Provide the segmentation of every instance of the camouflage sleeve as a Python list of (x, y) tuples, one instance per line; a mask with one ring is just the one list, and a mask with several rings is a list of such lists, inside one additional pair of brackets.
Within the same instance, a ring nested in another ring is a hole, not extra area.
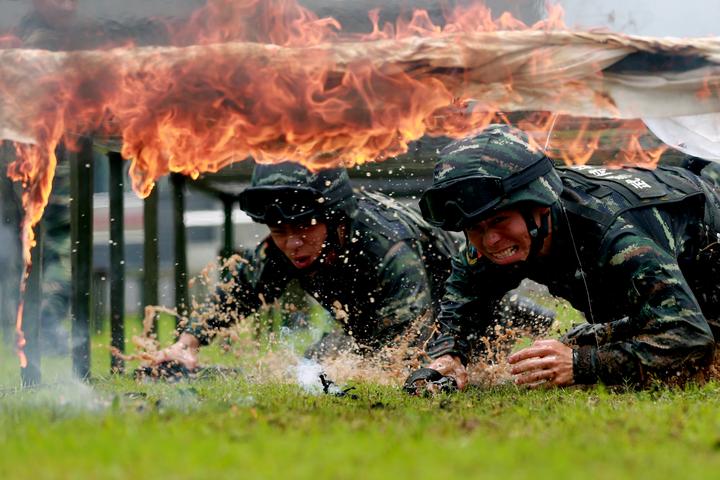
[(376, 315), (377, 324), (369, 340), (375, 346), (383, 345), (401, 333), (431, 308), (431, 294), (430, 285), (423, 261), (413, 249), (405, 242), (399, 242), (389, 249), (383, 260), (379, 270), (379, 289), (376, 301), (380, 303)]
[(266, 243), (261, 243), (256, 250), (246, 249), (240, 254), (231, 269), (232, 273), (208, 296), (207, 301), (191, 313), (185, 332), (195, 336), (202, 345), (207, 345), (218, 331), (235, 323), (245, 316), (256, 312), (264, 302), (272, 302), (274, 298), (268, 298), (262, 293), (276, 290), (268, 284), (272, 279), (267, 278), (272, 272), (276, 273), (278, 280), (282, 275), (282, 270), (272, 267), (274, 260), (273, 255), (266, 255)]
[(465, 364), (470, 351), (469, 335), (473, 332), (485, 331), (492, 319), (492, 312), (496, 303), (484, 294), (489, 290), (480, 283), (487, 279), (481, 267), (479, 272), (471, 271), (471, 267), (464, 251), (452, 259), (452, 272), (446, 283), (445, 295), (442, 300), (440, 313), (436, 321), (437, 335), (428, 345), (427, 352), (432, 359), (448, 354), (459, 356)]
[(601, 273), (608, 287), (617, 292), (617, 301), (627, 305), (626, 319), (584, 328), (594, 337), (595, 342), (577, 342), (574, 354), (574, 373), (576, 383), (588, 384), (600, 381), (606, 384), (643, 383), (654, 377), (666, 378), (685, 373), (696, 365), (709, 359), (714, 349), (714, 339), (709, 326), (675, 259), (651, 239), (631, 232), (615, 239), (601, 260), (605, 267)]

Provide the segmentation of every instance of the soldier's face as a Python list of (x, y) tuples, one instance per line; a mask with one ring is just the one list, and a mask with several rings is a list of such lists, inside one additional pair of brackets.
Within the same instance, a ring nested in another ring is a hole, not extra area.
[[(502, 265), (507, 265), (526, 260), (529, 255), (532, 242), (525, 221), (518, 210), (509, 209), (501, 211), (477, 224), (466, 231), (469, 240), (479, 253), (495, 264)], [(533, 211), (536, 223), (539, 222), (541, 214), (548, 209), (538, 208)]]
[(282, 224), (270, 226), (270, 234), (273, 241), (278, 248), (283, 252), (296, 268), (301, 269), (310, 267), (321, 255), (327, 236), (327, 227), (325, 223), (319, 223), (303, 225), (291, 224)]

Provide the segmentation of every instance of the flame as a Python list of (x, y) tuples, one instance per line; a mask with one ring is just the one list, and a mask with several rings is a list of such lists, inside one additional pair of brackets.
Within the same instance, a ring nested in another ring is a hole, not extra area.
[(26, 344), (26, 341), (22, 327), (24, 304), (23, 294), (25, 290), (21, 286), (21, 300), (19, 304), (16, 319), (16, 351), (19, 358), (21, 368), (26, 368), (28, 364), (26, 356), (24, 352), (24, 348)]
[[(523, 104), (522, 79), (513, 79), (509, 72), (501, 71), (486, 82), (505, 82), (494, 90), (464, 89), (468, 73), (462, 68), (448, 67), (448, 73), (421, 61), (409, 66), (373, 60), (397, 53), (422, 48), (418, 39), (456, 39), (462, 35), (505, 30), (534, 30), (544, 38), (550, 30), (565, 29), (562, 7), (549, 5), (546, 19), (529, 26), (507, 13), (494, 18), (489, 8), (478, 2), (446, 11), (444, 25), (436, 25), (426, 10), (415, 10), (381, 26), (379, 10), (368, 12), (373, 30), (367, 34), (343, 34), (338, 20), (320, 17), (291, 0), (210, 0), (184, 23), (164, 22), (170, 46), (134, 50), (132, 39), (115, 43), (115, 48), (79, 52), (74, 56), (48, 56), (37, 50), (35, 56), (40, 88), (27, 98), (15, 98), (5, 82), (23, 82), (23, 78), (0, 78), (0, 92), (33, 130), (23, 133), (36, 140), (36, 145), (15, 144), (17, 158), (8, 169), (9, 177), (23, 184), (23, 256), (26, 280), (30, 267), (30, 250), (34, 243), (33, 227), (40, 219), (49, 197), (56, 164), (55, 150), (62, 141), (71, 150), (78, 135), (109, 135), (122, 140), (122, 155), (129, 160), (133, 188), (142, 198), (152, 191), (155, 180), (173, 171), (196, 177), (202, 173), (213, 172), (252, 154), (259, 163), (293, 159), (313, 168), (342, 164), (350, 166), (407, 152), (408, 144), (424, 134), (462, 136), (504, 117), (490, 99), (500, 95)], [(547, 142), (549, 155), (568, 163), (587, 163), (605, 138), (587, 123), (556, 112), (527, 121), (534, 125), (535, 147), (543, 148)], [(613, 103), (579, 81), (559, 93), (581, 103), (586, 98), (612, 112)], [(627, 146), (627, 159), (653, 163), (662, 151), (643, 152), (639, 142)], [(544, 49), (536, 50), (525, 72), (525, 76), (546, 68), (551, 59)], [(371, 42), (366, 59), (352, 57), (352, 42)], [(18, 310), (18, 346), (21, 351), (22, 312)], [(62, 73), (44, 74), (43, 61), (60, 63), (47, 71)], [(697, 96), (710, 95), (717, 86), (709, 83)], [(15, 36), (0, 37), (0, 46), (14, 44)], [(468, 53), (459, 48), (456, 55), (469, 62)]]
[(22, 42), (20, 38), (12, 34), (0, 34), (0, 48), (17, 48), (22, 46)]
[(549, 157), (568, 165), (583, 165), (589, 162), (609, 164), (617, 167), (624, 165), (653, 168), (657, 165), (662, 155), (669, 147), (663, 144), (648, 131), (644, 123), (638, 119), (627, 120), (619, 119), (599, 119), (585, 118), (546, 112), (534, 112), (516, 122), (505, 116), (500, 117), (503, 122), (510, 124), (515, 123), (530, 135), (531, 144), (536, 148), (544, 149)]
[(597, 149), (599, 144), (600, 132), (595, 133), (588, 139), (586, 134), (589, 122), (587, 119), (584, 119), (577, 132), (577, 136), (567, 143), (560, 150), (560, 156), (566, 164), (573, 164), (586, 165), (594, 153)]
[(668, 149), (668, 145), (660, 145), (654, 148), (646, 148), (642, 146), (639, 135), (632, 135), (627, 145), (621, 149), (616, 163), (623, 165), (633, 165), (646, 168), (654, 168), (657, 164), (662, 154)]
[(696, 93), (698, 100), (702, 101), (707, 100), (711, 98), (717, 98), (720, 94), (720, 81), (713, 81), (709, 79), (705, 79), (702, 87)]
[(188, 22), (181, 25), (167, 25), (173, 44), (178, 46), (195, 45), (204, 45), (237, 41), (268, 43), (285, 46), (309, 46), (336, 39), (341, 26), (334, 18), (318, 18), (316, 14), (300, 5), (293, 0), (209, 0), (206, 5), (193, 13)]

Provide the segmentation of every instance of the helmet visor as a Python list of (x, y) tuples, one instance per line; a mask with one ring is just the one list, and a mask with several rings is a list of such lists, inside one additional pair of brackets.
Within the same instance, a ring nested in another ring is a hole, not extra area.
[(262, 223), (277, 221), (293, 222), (306, 220), (323, 207), (325, 199), (322, 193), (312, 188), (300, 186), (264, 186), (260, 187), (252, 187), (245, 190), (239, 195), (240, 208), (244, 211), (255, 221)]

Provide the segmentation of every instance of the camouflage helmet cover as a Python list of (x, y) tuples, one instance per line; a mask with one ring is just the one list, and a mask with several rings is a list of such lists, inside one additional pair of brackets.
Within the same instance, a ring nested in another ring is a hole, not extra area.
[[(284, 195), (293, 195), (292, 187), (311, 189), (321, 194), (321, 200), (314, 204), (311, 212), (313, 216), (320, 216), (327, 221), (344, 215), (353, 216), (356, 208), (356, 204), (347, 172), (344, 168), (333, 168), (312, 172), (300, 164), (289, 162), (268, 165), (258, 163), (254, 168), (251, 180), (251, 186), (242, 193), (250, 194), (265, 187), (289, 187)], [(253, 198), (248, 196), (249, 202)], [(284, 191), (279, 189), (279, 193)]]
[[(506, 125), (493, 124), (475, 136), (466, 138), (450, 143), (440, 151), (439, 158), (434, 171), (433, 188), (440, 188), (447, 184), (450, 190), (452, 184), (461, 179), (490, 177), (506, 179), (545, 158), (544, 153), (530, 145), (526, 134), (519, 129)], [(472, 220), (476, 221), (495, 212), (523, 202), (528, 202), (548, 206), (557, 202), (562, 189), (562, 182), (556, 170), (552, 167), (549, 172), (531, 179), (527, 183), (505, 193), (498, 203), (497, 199), (475, 214)]]

